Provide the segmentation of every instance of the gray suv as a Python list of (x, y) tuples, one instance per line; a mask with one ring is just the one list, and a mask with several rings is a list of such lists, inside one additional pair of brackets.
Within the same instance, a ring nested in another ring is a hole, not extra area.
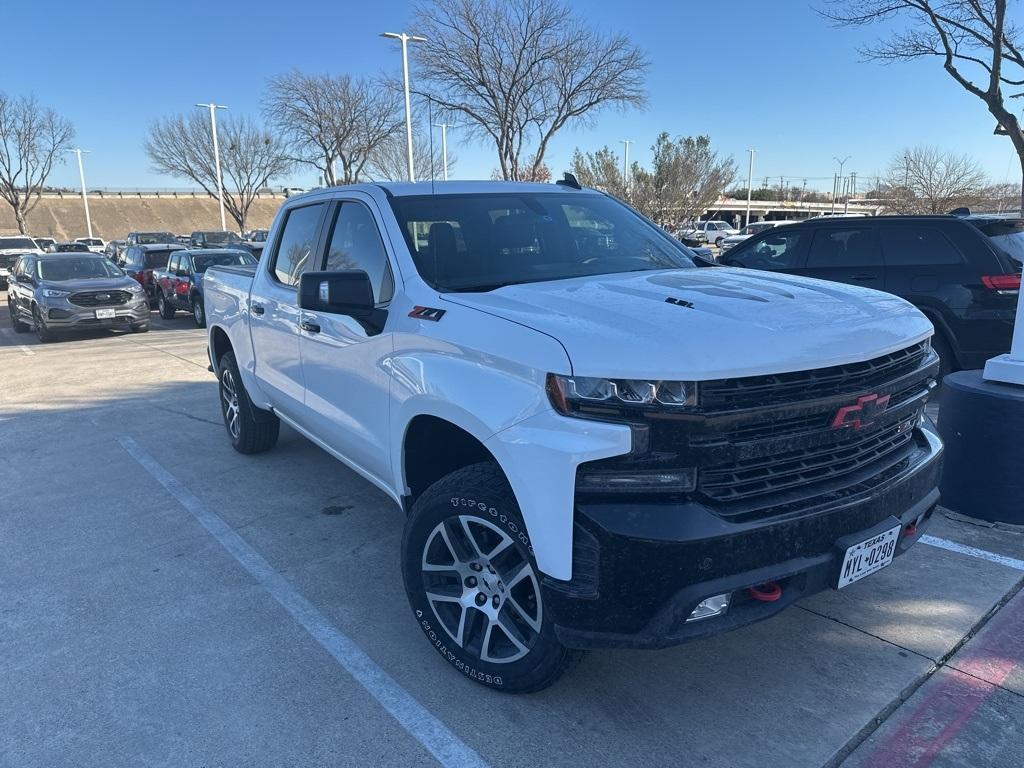
[(27, 254), (20, 257), (11, 276), (8, 297), (8, 305), (14, 330), (20, 333), (33, 329), (43, 343), (53, 339), (55, 332), (109, 328), (143, 332), (149, 330), (150, 310), (147, 294), (141, 285), (104, 256), (85, 253)]

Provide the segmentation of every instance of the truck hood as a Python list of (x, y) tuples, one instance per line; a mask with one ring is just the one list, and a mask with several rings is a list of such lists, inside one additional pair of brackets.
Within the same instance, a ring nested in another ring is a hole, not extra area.
[(930, 337), (933, 325), (912, 305), (892, 295), (868, 289), (789, 275), (723, 267), (628, 273), (508, 286), (480, 294), (446, 294), (446, 300), (522, 324), (557, 339), (566, 349), (574, 375), (619, 378), (703, 380), (805, 370), (870, 359)]

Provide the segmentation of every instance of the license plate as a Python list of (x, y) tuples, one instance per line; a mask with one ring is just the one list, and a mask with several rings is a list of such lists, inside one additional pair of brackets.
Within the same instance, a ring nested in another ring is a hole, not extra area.
[(897, 541), (901, 526), (897, 526), (848, 548), (841, 568), (837, 588), (840, 589), (876, 572), (889, 565), (894, 558)]
[(114, 318), (116, 314), (115, 309), (111, 308), (107, 308), (103, 309), (95, 309), (95, 317), (98, 319), (107, 319)]

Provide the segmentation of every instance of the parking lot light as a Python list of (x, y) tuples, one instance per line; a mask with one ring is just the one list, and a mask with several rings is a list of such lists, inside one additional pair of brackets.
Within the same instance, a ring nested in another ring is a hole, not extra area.
[(413, 157), (413, 145), (411, 119), (411, 109), (408, 62), (408, 42), (426, 42), (427, 38), (420, 36), (401, 33), (386, 32), (380, 34), (383, 37), (401, 40), (405, 113), (407, 152), (408, 176), (410, 182), (415, 182), (415, 175)]
[(212, 102), (208, 103), (198, 103), (194, 106), (208, 109), (210, 114), (212, 139), (213, 145), (219, 206), (220, 212), (221, 226), (222, 230), (226, 230), (226, 223), (223, 190), (221, 167), (219, 154), (218, 137), (215, 114), (217, 109), (228, 109), (223, 105), (219, 105)]
[(84, 207), (88, 236), (91, 240), (93, 236), (93, 231), (91, 225), (91, 220), (87, 197), (87, 191), (84, 176), (84, 172), (82, 156), (83, 153), (88, 153), (91, 151), (78, 148), (74, 148), (66, 150), (76, 154), (80, 178), (81, 193)]

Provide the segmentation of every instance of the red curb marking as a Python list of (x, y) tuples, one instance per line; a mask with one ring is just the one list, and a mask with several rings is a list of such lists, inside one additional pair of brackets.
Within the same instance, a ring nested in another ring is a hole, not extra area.
[(927, 693), (914, 709), (861, 763), (861, 768), (925, 768), (962, 729), (982, 705), (988, 700), (1019, 664), (1024, 663), (1024, 593), (1021, 593), (1003, 607), (982, 631), (948, 664), (948, 675), (929, 687)]

